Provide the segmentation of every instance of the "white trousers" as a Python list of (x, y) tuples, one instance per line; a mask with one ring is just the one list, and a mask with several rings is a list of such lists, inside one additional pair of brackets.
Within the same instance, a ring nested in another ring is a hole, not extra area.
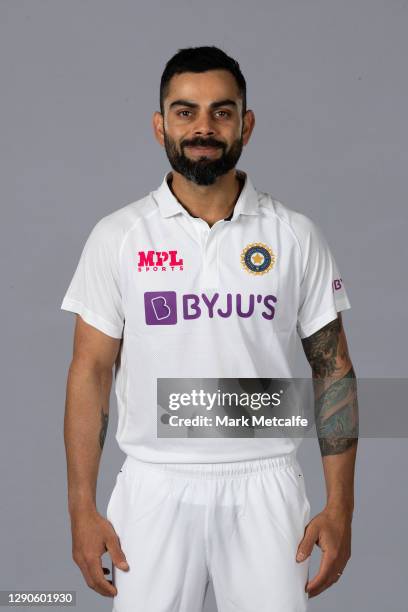
[(192, 464), (164, 464), (146, 463), (127, 457), (118, 475), (107, 509), (107, 517), (115, 529), (130, 568), (127, 572), (113, 567), (113, 581), (119, 593), (113, 598), (113, 612), (201, 612), (209, 580), (212, 582), (219, 612), (305, 612), (308, 599), (305, 587), (308, 578), (309, 558), (300, 563), (295, 562), (296, 553), (310, 514), (310, 505), (306, 493), (302, 471), (294, 454), (281, 457), (228, 463)]

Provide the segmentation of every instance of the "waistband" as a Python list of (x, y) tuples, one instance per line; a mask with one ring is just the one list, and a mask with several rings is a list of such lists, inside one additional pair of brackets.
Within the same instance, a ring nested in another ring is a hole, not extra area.
[(237, 477), (264, 471), (277, 470), (285, 469), (289, 467), (295, 467), (300, 468), (296, 457), (296, 453), (275, 457), (231, 462), (203, 463), (155, 463), (142, 461), (128, 455), (122, 467), (123, 472), (136, 474), (138, 472), (151, 472), (168, 473), (172, 475), (176, 475), (200, 478), (210, 478)]

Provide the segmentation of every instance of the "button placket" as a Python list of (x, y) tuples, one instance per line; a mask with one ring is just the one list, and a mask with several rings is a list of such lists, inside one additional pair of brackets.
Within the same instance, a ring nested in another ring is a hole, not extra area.
[(217, 288), (218, 284), (217, 254), (218, 250), (218, 242), (220, 230), (224, 225), (224, 221), (222, 220), (215, 223), (212, 228), (207, 228), (204, 230), (202, 255), (203, 267), (203, 287), (213, 289)]
[(220, 231), (217, 237), (216, 251), (215, 256), (215, 270), (217, 286), (219, 286), (220, 282), (220, 259), (219, 254), (220, 248), (220, 244), (226, 231), (231, 227), (231, 221), (226, 221), (222, 226)]

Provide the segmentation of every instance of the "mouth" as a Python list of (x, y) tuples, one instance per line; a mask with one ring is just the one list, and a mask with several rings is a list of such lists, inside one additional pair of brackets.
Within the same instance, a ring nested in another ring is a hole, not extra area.
[(205, 146), (189, 146), (187, 147), (186, 147), (190, 152), (194, 154), (207, 155), (214, 155), (220, 148), (221, 147)]

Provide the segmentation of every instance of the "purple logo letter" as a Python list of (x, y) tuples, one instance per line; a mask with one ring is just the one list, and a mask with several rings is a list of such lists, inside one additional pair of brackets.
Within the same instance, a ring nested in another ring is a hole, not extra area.
[(177, 307), (176, 292), (172, 291), (165, 291), (163, 292), (147, 292), (144, 294), (145, 312), (145, 318), (147, 325), (171, 325), (177, 323)]

